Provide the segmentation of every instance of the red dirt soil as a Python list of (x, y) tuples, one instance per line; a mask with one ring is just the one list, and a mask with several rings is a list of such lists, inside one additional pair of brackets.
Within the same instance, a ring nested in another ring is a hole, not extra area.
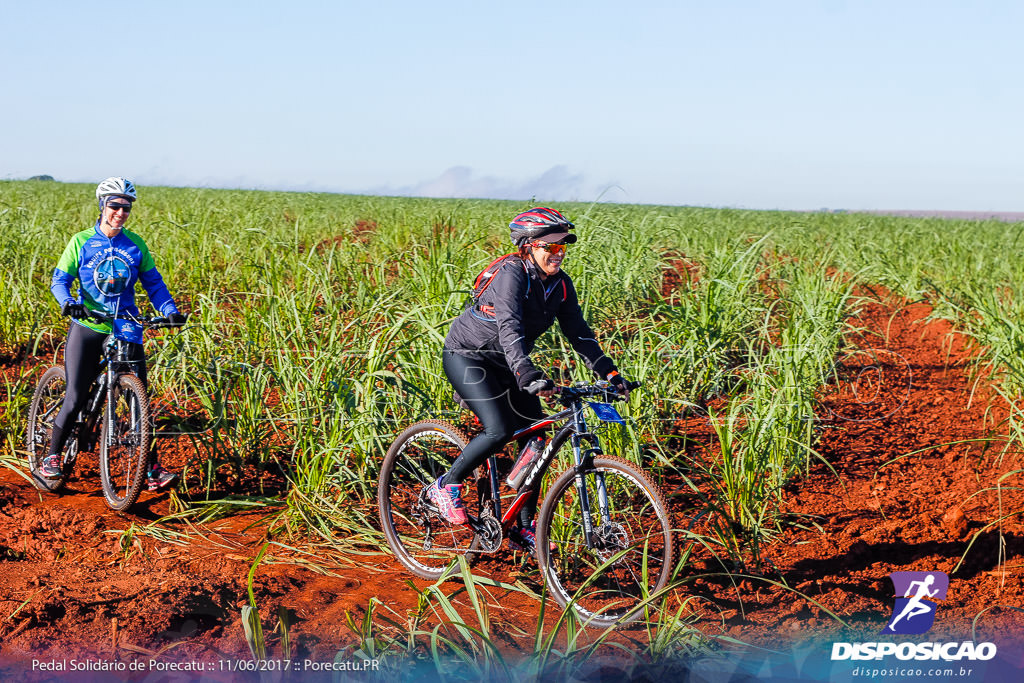
[[(687, 589), (704, 598), (694, 624), (707, 634), (766, 644), (818, 634), (846, 639), (857, 633), (879, 633), (893, 605), (892, 571), (945, 571), (951, 584), (932, 633), (969, 640), (974, 617), (979, 638), (1011, 637), (1022, 632), (1024, 584), (1024, 532), (1020, 475), (999, 478), (1021, 468), (1021, 455), (996, 438), (1005, 410), (983, 382), (971, 383), (971, 352), (945, 321), (924, 321), (931, 309), (925, 304), (892, 305), (866, 301), (856, 322), (865, 331), (850, 342), (874, 355), (852, 353), (846, 359), (849, 381), (822, 395), (823, 431), (817, 448), (824, 460), (786, 490), (786, 513), (798, 521), (765, 548), (761, 575), (741, 580), (711, 577), (693, 581)], [(181, 546), (139, 533), (121, 550), (119, 532), (170, 512), (169, 494), (144, 494), (131, 515), (118, 515), (104, 506), (95, 469), (85, 456), (66, 495), (41, 495), (11, 469), (0, 468), (0, 673), (23, 672), (32, 658), (96, 657), (112, 661), (157, 655), (166, 659), (213, 659), (225, 655), (249, 658), (239, 611), (248, 603), (246, 580), (252, 561), (267, 538), (257, 516), (237, 516), (202, 527), (205, 539), (182, 525), (191, 542)], [(271, 545), (272, 562), (256, 568), (254, 590), (272, 656), (281, 656), (276, 614), (281, 606), (288, 611), (294, 655), (329, 661), (359, 639), (345, 624), (348, 615), (360, 621), (372, 597), (381, 602), (376, 615), (405, 626), (418, 605), (409, 577), (387, 553), (355, 558), (350, 566), (331, 566), (333, 576), (318, 574), (289, 559), (289, 552)], [(518, 592), (491, 589), (488, 606), (501, 645), (511, 651), (531, 647), (539, 604)], [(500, 555), (477, 570), (507, 582), (520, 580), (536, 589), (538, 577), (532, 566)], [(187, 454), (169, 443), (163, 459), (170, 468), (181, 467)], [(645, 631), (625, 631), (622, 639), (645, 639)], [(400, 631), (378, 618), (380, 633)], [(997, 518), (1016, 512), (997, 526)]]
[[(1024, 633), (1024, 538), (1021, 452), (1006, 447), (1005, 404), (983, 381), (971, 380), (972, 356), (964, 339), (945, 321), (925, 321), (932, 309), (922, 302), (889, 306), (866, 300), (853, 324), (862, 329), (839, 364), (846, 369), (845, 380), (823, 392), (819, 419), (825, 428), (815, 449), (827, 464), (816, 463), (808, 474), (786, 488), (784, 511), (800, 526), (791, 526), (764, 551), (766, 564), (775, 570), (734, 584), (729, 580), (695, 582), (694, 590), (715, 602), (709, 624), (724, 619), (723, 632), (746, 642), (770, 645), (814, 636), (873, 641), (891, 616), (894, 589), (888, 574), (897, 571), (942, 571), (950, 576), (948, 595), (940, 605), (929, 637), (971, 638), (972, 630), (980, 640), (1013, 639)], [(788, 589), (768, 583), (782, 580)]]

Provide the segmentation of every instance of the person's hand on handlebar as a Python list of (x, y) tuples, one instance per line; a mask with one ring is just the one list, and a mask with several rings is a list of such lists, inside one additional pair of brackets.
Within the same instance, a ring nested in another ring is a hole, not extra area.
[(74, 301), (70, 299), (64, 303), (61, 310), (61, 314), (75, 319), (82, 319), (87, 316), (87, 312), (83, 304)]
[(555, 384), (541, 371), (531, 365), (526, 366), (516, 371), (518, 387), (529, 394), (544, 397), (549, 397), (556, 393)]
[(187, 314), (179, 313), (180, 312), (175, 312), (168, 315), (167, 318), (170, 325), (175, 326), (182, 326), (186, 324), (188, 318)]
[(630, 393), (629, 383), (626, 380), (618, 371), (613, 371), (606, 376), (608, 381), (616, 391), (628, 401)]
[(525, 389), (528, 393), (542, 397), (548, 397), (553, 396), (556, 392), (556, 387), (552, 380), (545, 378), (538, 379), (529, 384)]

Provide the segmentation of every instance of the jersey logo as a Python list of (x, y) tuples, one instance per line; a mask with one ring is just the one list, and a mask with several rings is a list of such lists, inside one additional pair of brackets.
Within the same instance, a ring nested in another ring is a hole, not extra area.
[(98, 264), (93, 273), (93, 280), (97, 289), (105, 296), (116, 296), (125, 291), (131, 272), (129, 265), (125, 260), (117, 256), (111, 255)]

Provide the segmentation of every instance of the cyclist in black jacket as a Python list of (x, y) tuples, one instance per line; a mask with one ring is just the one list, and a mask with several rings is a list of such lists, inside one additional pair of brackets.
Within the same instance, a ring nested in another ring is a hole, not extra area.
[[(557, 319), (563, 333), (595, 374), (612, 382), (623, 393), (627, 385), (611, 360), (604, 355), (581, 311), (571, 278), (560, 268), (568, 245), (577, 241), (573, 224), (555, 209), (539, 207), (517, 215), (509, 225), (512, 239), (520, 251), (491, 267), (495, 271), (478, 298), (455, 319), (446, 338), (442, 357), (445, 374), (463, 401), (479, 418), (485, 430), (470, 441), (448, 472), (428, 487), (427, 495), (450, 524), (465, 524), (468, 520), (461, 497), (462, 481), (490, 456), (501, 450), (515, 431), (544, 416), (539, 397), (554, 394), (554, 383), (528, 358), (535, 341)], [(510, 531), (510, 545), (532, 551), (535, 545), (533, 518), (537, 500), (536, 493), (521, 510), (520, 523)]]

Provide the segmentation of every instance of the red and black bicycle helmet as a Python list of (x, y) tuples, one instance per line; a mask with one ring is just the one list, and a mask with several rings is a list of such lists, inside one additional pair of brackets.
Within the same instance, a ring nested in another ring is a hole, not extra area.
[(546, 241), (572, 243), (577, 240), (577, 236), (568, 232), (576, 227), (565, 216), (555, 209), (543, 207), (537, 207), (521, 213), (515, 217), (509, 225), (512, 240), (518, 247), (531, 240), (542, 238)]

